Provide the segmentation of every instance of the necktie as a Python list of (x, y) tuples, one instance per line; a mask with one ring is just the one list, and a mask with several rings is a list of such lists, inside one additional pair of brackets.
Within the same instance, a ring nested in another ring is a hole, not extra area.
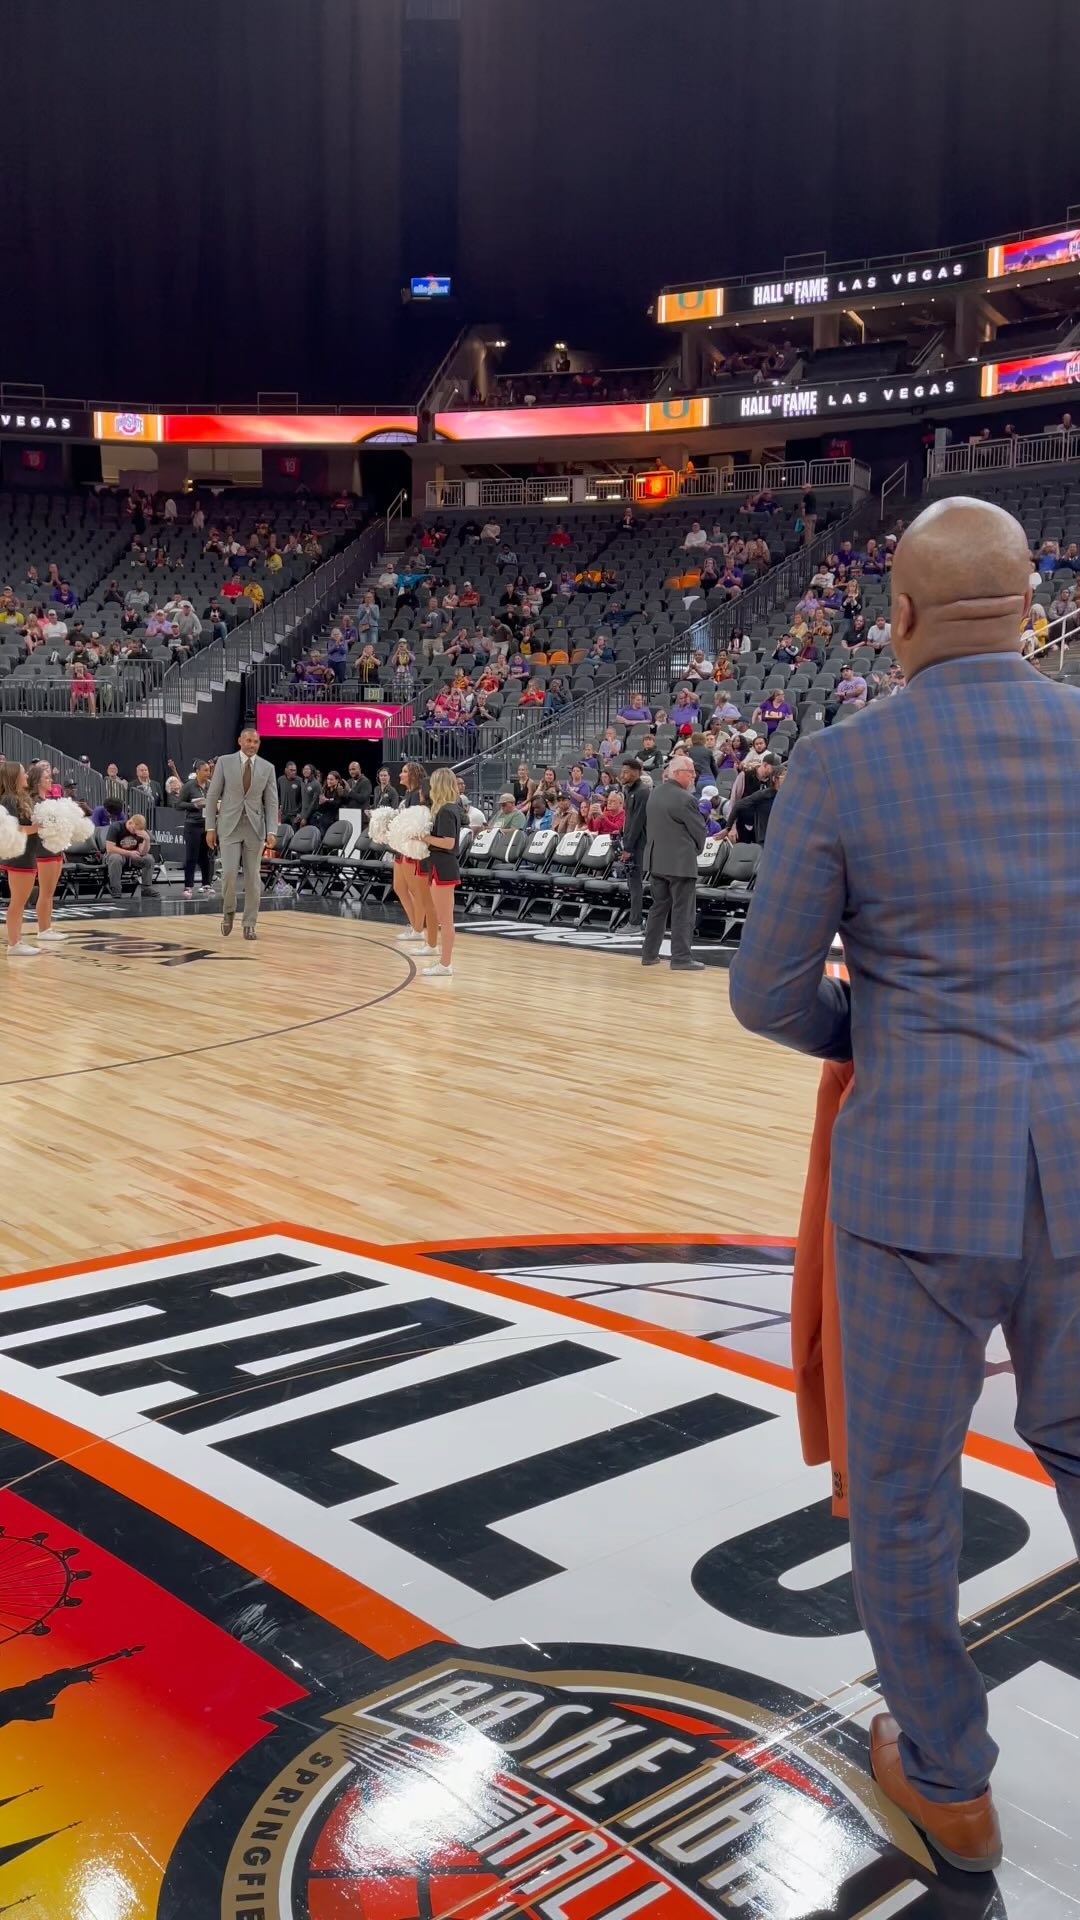
[(243, 768), (242, 781), (243, 791), (246, 796), (249, 791), (251, 784), (251, 763), (250, 759), (245, 759)]

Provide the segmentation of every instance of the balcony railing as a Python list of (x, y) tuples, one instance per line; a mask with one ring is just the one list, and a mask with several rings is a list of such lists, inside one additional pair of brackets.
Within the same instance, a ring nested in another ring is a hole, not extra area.
[[(454, 510), (468, 508), (565, 506), (584, 504), (652, 503), (641, 499), (640, 485), (649, 472), (638, 472), (532, 476), (516, 479), (443, 480), (427, 482), (425, 500), (427, 510)], [(677, 497), (692, 498), (747, 495), (767, 490), (774, 493), (803, 491), (808, 488), (829, 488), (866, 494), (870, 483), (870, 468), (863, 462), (852, 458), (785, 463), (773, 462), (727, 468), (706, 467), (678, 475)]]
[(959, 445), (931, 449), (928, 454), (926, 476), (928, 482), (945, 477), (1010, 471), (1035, 466), (1055, 465), (1080, 459), (1080, 429), (1057, 426), (1036, 434), (1026, 435), (1015, 434), (987, 440), (979, 439)]

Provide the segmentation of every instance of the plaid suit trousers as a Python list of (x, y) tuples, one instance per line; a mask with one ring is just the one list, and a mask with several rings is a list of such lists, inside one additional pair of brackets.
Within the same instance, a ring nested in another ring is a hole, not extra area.
[(1020, 1258), (903, 1252), (836, 1229), (836, 1268), (842, 1332), (848, 1431), (852, 1554), (858, 1608), (877, 1663), (882, 1692), (904, 1732), (903, 1760), (908, 1779), (932, 1801), (967, 1800), (985, 1789), (998, 1753), (988, 1730), (986, 1689), (961, 1637), (956, 1606), (961, 1532), (961, 1454), (972, 1411), (982, 1389), (986, 1346), (994, 1325), (1002, 1325), (1013, 1362), (1018, 1392), (1017, 1428), (1051, 1476), (1075, 1542), (1080, 1544), (1080, 1256), (1053, 1257), (1035, 1156), (1029, 1146), (1023, 1248)]

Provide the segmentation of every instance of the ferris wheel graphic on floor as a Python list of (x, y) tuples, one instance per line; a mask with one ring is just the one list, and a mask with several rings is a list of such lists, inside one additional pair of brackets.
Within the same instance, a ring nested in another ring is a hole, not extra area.
[(23, 1636), (41, 1637), (49, 1634), (51, 1617), (60, 1609), (81, 1606), (81, 1596), (72, 1589), (90, 1577), (89, 1571), (75, 1568), (71, 1564), (79, 1552), (78, 1547), (52, 1547), (45, 1532), (23, 1537), (0, 1527), (0, 1645)]

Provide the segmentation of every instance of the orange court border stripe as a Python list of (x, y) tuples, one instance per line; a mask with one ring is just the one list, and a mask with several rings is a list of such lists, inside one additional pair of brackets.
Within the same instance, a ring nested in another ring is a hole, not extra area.
[[(57, 1459), (83, 1453), (78, 1469), (175, 1523), (355, 1637), (362, 1621), (363, 1643), (386, 1657), (447, 1637), (401, 1607), (264, 1526), (115, 1445), (8, 1394), (0, 1393), (0, 1425)], [(431, 1242), (377, 1244), (287, 1221), (274, 1221), (206, 1236), (0, 1277), (1, 1290), (249, 1242), (271, 1233), (379, 1261), (546, 1310), (579, 1323), (622, 1334), (793, 1394), (793, 1370), (598, 1305), (557, 1296), (500, 1275), (470, 1271), (441, 1261)], [(970, 1457), (1046, 1486), (1051, 1484), (1039, 1462), (1026, 1448), (970, 1432), (963, 1451)], [(572, 1235), (493, 1237), (439, 1244), (442, 1248), (517, 1245), (572, 1245)], [(670, 1234), (651, 1236), (612, 1233), (588, 1237), (590, 1244), (709, 1244), (700, 1236)], [(749, 1245), (794, 1246), (789, 1236), (715, 1235), (716, 1246)]]

